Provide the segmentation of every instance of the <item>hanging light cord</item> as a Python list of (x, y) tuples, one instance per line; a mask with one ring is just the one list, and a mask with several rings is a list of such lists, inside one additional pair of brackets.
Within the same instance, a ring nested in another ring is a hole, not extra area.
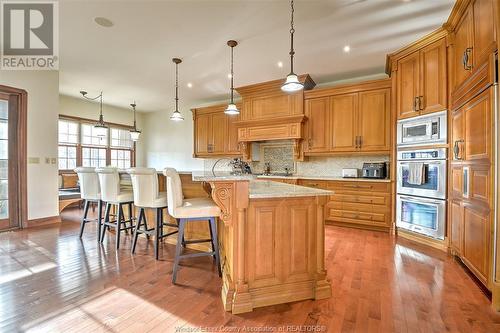
[(100, 100), (100, 113), (99, 122), (103, 123), (103, 115), (102, 111), (103, 103), (103, 93), (101, 90), (100, 95), (99, 95), (93, 98), (92, 98), (86, 96), (87, 93), (83, 91), (80, 92), (85, 99), (89, 100), (94, 101), (98, 99)]
[(294, 2), (295, 1), (291, 0), (291, 17), (290, 26), (291, 24), (290, 35), (291, 47), (289, 55), (290, 55), (291, 63), (291, 69), (290, 73), (292, 74), (294, 73), (293, 66), (293, 60), (295, 52), (294, 51), (294, 31), (295, 33), (294, 24)]
[(178, 63), (176, 63), (176, 93), (175, 101), (176, 105), (175, 111), (178, 112), (178, 103), (179, 99), (178, 96)]
[(234, 47), (232, 45), (231, 50), (231, 71), (230, 69), (231, 75), (231, 104), (234, 104), (234, 100), (233, 102), (234, 96), (234, 83), (233, 79), (234, 75), (233, 66), (233, 51)]

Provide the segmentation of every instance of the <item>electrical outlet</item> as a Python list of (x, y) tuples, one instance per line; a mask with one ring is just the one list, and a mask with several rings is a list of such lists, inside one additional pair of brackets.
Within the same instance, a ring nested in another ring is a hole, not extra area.
[(49, 157), (45, 157), (45, 164), (50, 164), (50, 158)]
[(57, 159), (55, 158), (51, 158), (51, 164), (55, 165), (57, 161)]
[(28, 159), (28, 163), (31, 164), (39, 164), (40, 162), (40, 158), (38, 157), (29, 157)]

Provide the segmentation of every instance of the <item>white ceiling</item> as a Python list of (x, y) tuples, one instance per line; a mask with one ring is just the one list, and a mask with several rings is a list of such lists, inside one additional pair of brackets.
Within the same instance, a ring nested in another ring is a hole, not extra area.
[[(236, 39), (240, 44), (235, 49), (235, 86), (241, 86), (285, 77), (289, 70), (289, 0), (250, 1), (236, 0), (129, 1), (119, 0), (80, 1), (62, 0), (60, 4), (60, 93), (76, 97), (82, 88), (91, 94), (104, 90), (104, 103), (127, 108), (132, 99), (137, 101), (139, 111), (148, 112), (173, 109), (174, 65), (170, 58), (179, 57), (184, 60), (180, 67), (180, 104), (184, 111), (203, 102), (226, 99), (229, 91), (229, 48), (226, 44), (227, 39)], [(447, 18), (455, 0), (296, 0), (295, 68), (297, 73), (309, 73), (317, 84), (384, 72), (385, 55), (438, 28)], [(106, 17), (115, 24), (110, 28), (99, 27), (94, 21), (94, 17)], [(347, 44), (351, 46), (351, 53), (345, 54), (342, 49)], [(280, 60), (284, 63), (283, 69), (276, 66)], [(185, 87), (188, 82), (193, 84), (192, 88)]]

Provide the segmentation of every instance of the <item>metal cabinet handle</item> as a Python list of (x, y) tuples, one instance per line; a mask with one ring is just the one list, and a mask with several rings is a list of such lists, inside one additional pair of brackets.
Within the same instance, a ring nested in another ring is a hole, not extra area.
[(469, 174), (470, 172), (469, 167), (463, 167), (463, 197), (465, 198), (469, 198), (469, 192), (470, 186), (469, 181), (470, 183)]
[(357, 147), (361, 149), (362, 147), (362, 136), (359, 136), (359, 147)]
[(466, 54), (466, 50), (464, 50), (462, 58), (462, 62), (464, 70), (467, 70), (466, 65), (467, 67), (467, 61), (466, 56), (467, 58)]
[(453, 151), (454, 155), (454, 159), (457, 160), (462, 160), (462, 157), (458, 156), (460, 155), (460, 150), (459, 143), (463, 143), (465, 141), (461, 139), (460, 140), (456, 140), (454, 143)]
[(313, 147), (313, 141), (310, 137), (308, 140), (308, 147), (311, 148)]
[(423, 96), (419, 96), (418, 98), (419, 104), (419, 111), (420, 111), (424, 110), (424, 106), (422, 105), (424, 105), (423, 101), (424, 97)]
[(415, 97), (414, 100), (413, 111), (416, 112), (418, 111), (417, 105), (418, 103), (418, 97)]
[(471, 47), (467, 47), (464, 53), (464, 69), (467, 70), (471, 70), (472, 68), (472, 64), (469, 64), (470, 53), (471, 53), (473, 48)]

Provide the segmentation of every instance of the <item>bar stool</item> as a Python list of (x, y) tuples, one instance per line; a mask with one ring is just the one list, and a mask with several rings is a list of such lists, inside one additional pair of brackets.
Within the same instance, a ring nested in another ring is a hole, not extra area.
[[(97, 222), (97, 241), (99, 241), (101, 232), (102, 216), (102, 203), (99, 185), (99, 181), (95, 168), (91, 167), (79, 167), (74, 170), (78, 176), (80, 187), (80, 195), (84, 202), (84, 213), (82, 219), (80, 228), (79, 237), (82, 238), (84, 230), (86, 224), (90, 222)], [(97, 219), (89, 219), (88, 216), (89, 206), (94, 203), (97, 203), (98, 207), (98, 215)]]
[[(115, 228), (116, 234), (116, 249), (119, 249), (121, 231), (126, 231), (134, 228), (132, 221), (133, 211), (132, 212), (133, 194), (131, 191), (123, 191), (120, 187), (120, 177), (117, 169), (110, 167), (96, 169), (99, 179), (101, 191), (101, 198), (106, 204), (102, 231), (101, 232), (101, 242), (103, 242), (106, 230), (106, 229)], [(116, 219), (113, 221), (110, 220), (110, 211), (112, 206), (116, 206), (117, 210)], [(129, 212), (129, 219), (125, 220), (123, 209), (123, 205), (127, 205)], [(130, 226), (125, 225), (130, 221)]]
[[(126, 171), (131, 175), (134, 199), (134, 206), (139, 208), (139, 216), (135, 228), (132, 245), (131, 253), (134, 254), (135, 252), (138, 236), (140, 233), (144, 234), (148, 237), (154, 235), (155, 239), (154, 243), (155, 259), (159, 260), (159, 244), (160, 240), (171, 235), (178, 233), (178, 224), (169, 223), (163, 221), (163, 210), (167, 208), (167, 192), (159, 192), (158, 178), (156, 169), (150, 168), (132, 168)], [(156, 210), (156, 223), (154, 228), (148, 228), (145, 213), (147, 208)], [(176, 228), (176, 230), (163, 235), (163, 226), (167, 226)]]
[[(220, 208), (209, 198), (203, 198), (183, 199), (181, 180), (176, 170), (172, 168), (165, 168), (164, 173), (167, 178), (167, 191), (168, 211), (170, 215), (179, 220), (179, 232), (176, 247), (176, 251), (173, 270), (172, 281), (175, 284), (180, 259), (204, 256), (213, 256), (219, 272), (220, 277), (222, 274), (220, 264), (220, 260), (217, 235), (216, 218), (220, 216), (221, 212)], [(200, 221), (206, 221), (209, 220), (210, 239), (192, 240), (184, 240), (185, 227), (187, 222)], [(212, 247), (212, 251), (206, 252), (186, 254), (182, 254), (182, 248), (184, 244), (199, 243), (210, 242)]]

